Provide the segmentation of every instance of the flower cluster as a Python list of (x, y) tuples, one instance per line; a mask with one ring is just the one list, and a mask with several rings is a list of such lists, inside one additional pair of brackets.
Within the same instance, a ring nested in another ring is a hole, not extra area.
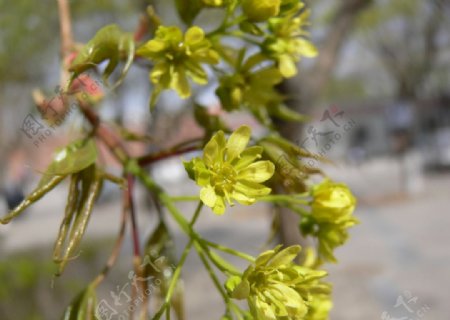
[[(311, 320), (327, 319), (328, 312), (331, 307), (329, 298), (331, 290), (330, 286), (320, 280), (328, 274), (324, 271), (316, 270), (295, 264), (294, 260), (302, 248), (298, 245), (285, 248), (282, 251), (280, 246), (260, 254), (254, 263), (247, 268), (241, 277), (237, 276), (230, 277), (225, 285), (230, 296), (235, 299), (246, 299), (249, 305), (250, 311), (255, 320), (278, 320), (285, 319), (302, 320), (306, 319)], [(326, 318), (320, 317), (325, 314)]]
[(156, 32), (155, 38), (149, 41), (137, 50), (138, 55), (149, 59), (155, 63), (150, 75), (150, 79), (155, 87), (152, 96), (151, 104), (154, 105), (161, 91), (165, 89), (174, 89), (183, 98), (188, 98), (191, 94), (191, 89), (188, 81), (188, 77), (198, 84), (206, 84), (208, 80), (207, 73), (200, 64), (217, 64), (219, 61), (219, 55), (211, 48), (211, 44), (209, 40), (205, 38), (204, 32), (201, 28), (196, 26), (189, 28), (183, 36), (182, 32), (177, 26), (160, 26)]
[(251, 136), (251, 131), (249, 127), (245, 126), (241, 126), (226, 141), (224, 132), (220, 131), (214, 135), (204, 148), (204, 153), (202, 158), (195, 158), (191, 161), (184, 164), (189, 174), (201, 188), (200, 197), (203, 203), (213, 209), (214, 213), (219, 214), (223, 214), (225, 210), (225, 200), (232, 205), (233, 199), (242, 204), (247, 205), (253, 204), (259, 196), (263, 196), (270, 193), (271, 189), (261, 184), (263, 182), (271, 178), (274, 172), (274, 166), (272, 162), (268, 161), (254, 161), (261, 158), (262, 148), (258, 146), (246, 148)]
[(348, 238), (348, 233), (347, 229), (358, 223), (358, 220), (352, 215), (356, 204), (356, 200), (346, 185), (340, 183), (336, 183), (326, 179), (321, 183), (313, 187), (311, 191), (312, 200), (311, 203), (311, 214), (303, 217), (301, 224), (302, 231), (306, 234), (312, 234), (318, 238), (319, 242), (319, 258), (326, 261), (335, 262), (337, 261), (333, 253), (335, 248), (344, 244)]
[(301, 56), (312, 57), (317, 56), (317, 50), (313, 44), (305, 38), (308, 34), (303, 29), (309, 22), (310, 11), (306, 10), (299, 15), (297, 15), (298, 10), (303, 7), (304, 3), (296, 3), (298, 4), (284, 13), (286, 14), (269, 19), (269, 28), (271, 35), (263, 42), (263, 48), (268, 55), (277, 62), (280, 71), (283, 76), (287, 78), (297, 75), (297, 70), (296, 63), (299, 61)]
[(248, 107), (253, 113), (264, 112), (266, 108), (272, 102), (278, 104), (283, 100), (280, 94), (275, 90), (274, 86), (282, 81), (281, 75), (277, 69), (273, 67), (268, 67), (252, 72), (247, 68), (243, 68), (239, 70), (234, 74), (220, 78), (220, 85), (216, 91), (221, 101), (223, 107), (227, 110), (233, 110), (238, 109), (242, 106)]

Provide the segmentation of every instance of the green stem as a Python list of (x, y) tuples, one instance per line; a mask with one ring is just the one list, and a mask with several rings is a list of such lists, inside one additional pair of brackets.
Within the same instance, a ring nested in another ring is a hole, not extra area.
[(200, 244), (205, 243), (210, 246), (217, 249), (222, 251), (236, 256), (254, 263), (254, 258), (249, 255), (221, 245), (214, 243), (202, 238), (200, 235), (193, 230), (184, 217), (179, 211), (174, 204), (172, 198), (163, 191), (151, 178), (139, 166), (132, 162), (131, 161), (127, 167), (128, 171), (136, 175), (146, 187), (157, 194), (162, 203), (168, 209), (172, 216), (180, 226), (183, 231), (190, 237), (198, 241)]
[(242, 252), (236, 250), (204, 239), (203, 241), (209, 246), (216, 249), (221, 251), (238, 257), (248, 261), (252, 263), (255, 261), (254, 257), (251, 256)]
[[(269, 202), (284, 203), (288, 202), (289, 203), (294, 203), (302, 205), (307, 205), (311, 202), (310, 201), (306, 199), (299, 199), (296, 197), (297, 195), (285, 195), (274, 194), (270, 195), (258, 197), (258, 200), (261, 201)], [(303, 196), (303, 193), (302, 195), (298, 195), (299, 196)]]
[(207, 255), (206, 255), (204, 250), (198, 242), (195, 243), (195, 248), (206, 269), (208, 272), (213, 282), (217, 289), (220, 293), (225, 302), (228, 304), (230, 299), (223, 288), (218, 278), (207, 259)]
[(173, 196), (175, 197), (170, 197), (170, 200), (174, 202), (184, 202), (195, 201), (199, 201), (199, 196)]
[[(166, 295), (165, 300), (158, 312), (152, 319), (157, 320), (161, 318), (161, 317), (167, 310), (170, 305), (171, 300), (179, 278), (180, 277), (182, 268), (190, 251), (196, 240), (196, 238), (192, 237), (187, 245), (186, 245), (176, 269), (175, 270), (172, 278)], [(200, 201), (197, 207), (193, 217), (189, 225), (190, 229), (194, 225), (198, 218), (201, 210), (204, 204)]]

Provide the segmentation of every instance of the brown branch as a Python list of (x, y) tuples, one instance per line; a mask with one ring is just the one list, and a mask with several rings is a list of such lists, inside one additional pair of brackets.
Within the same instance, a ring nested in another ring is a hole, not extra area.
[(67, 56), (71, 53), (73, 46), (73, 39), (71, 23), (70, 8), (68, 0), (58, 0), (58, 6), (60, 25), (60, 34), (61, 44), (60, 51), (62, 62), (63, 67), (61, 69), (60, 81), (62, 88), (66, 84), (69, 78), (68, 68), (67, 63)]
[(129, 155), (125, 147), (119, 137), (116, 136), (109, 128), (102, 124), (99, 117), (91, 107), (91, 106), (80, 100), (78, 100), (79, 104), (78, 104), (81, 111), (93, 128), (93, 132), (107, 147), (115, 157), (120, 163), (124, 164), (129, 160)]
[(142, 166), (145, 166), (155, 162), (175, 156), (184, 154), (190, 152), (195, 151), (200, 149), (200, 146), (196, 145), (198, 146), (190, 146), (178, 149), (178, 150), (171, 149), (159, 152), (160, 153), (153, 153), (143, 156), (138, 159), (138, 164)]

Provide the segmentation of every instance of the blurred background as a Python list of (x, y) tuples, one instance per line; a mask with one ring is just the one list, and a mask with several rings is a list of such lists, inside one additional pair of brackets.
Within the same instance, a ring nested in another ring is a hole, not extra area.
[[(356, 214), (362, 223), (351, 230), (351, 240), (336, 253), (340, 264), (327, 266), (334, 286), (334, 307), (331, 320), (390, 319), (448, 319), (450, 264), (449, 241), (450, 207), (450, 3), (445, 0), (316, 0), (307, 2), (312, 11), (311, 38), (321, 51), (318, 58), (301, 61), (299, 76), (282, 84), (279, 89), (287, 95), (290, 106), (310, 116), (312, 121), (303, 125), (279, 123), (283, 134), (308, 150), (325, 156), (334, 161), (324, 169), (333, 179), (348, 183), (360, 202)], [(59, 25), (56, 1), (0, 0), (0, 211), (2, 215), (21, 201), (34, 187), (56, 148), (65, 144), (81, 122), (81, 116), (74, 109), (65, 125), (53, 129), (40, 120), (32, 95), (33, 90), (40, 89), (49, 97), (58, 93), (59, 71)], [(84, 287), (102, 268), (119, 227), (120, 191), (111, 185), (107, 185), (95, 210), (79, 257), (71, 263), (61, 278), (53, 279), (55, 268), (51, 261), (52, 248), (63, 212), (67, 186), (61, 186), (9, 225), (0, 227), (0, 320), (57, 319), (74, 294)], [(152, 135), (160, 146), (168, 146), (201, 133), (184, 101), (169, 93), (163, 95), (157, 111), (151, 115), (148, 111), (148, 70), (134, 66), (125, 82), (116, 93), (109, 93), (99, 112), (103, 118)], [(205, 214), (197, 226), (205, 237), (251, 253), (259, 252), (269, 234), (272, 208), (262, 205), (235, 208), (222, 217)], [(117, 23), (125, 30), (134, 31), (148, 1), (70, 0), (74, 31), (77, 42), (87, 42), (104, 24)], [(223, 312), (220, 297), (216, 295), (196, 256), (191, 255), (184, 273), (188, 319), (218, 319)], [(173, 195), (194, 194), (198, 188), (188, 179), (178, 157), (154, 164), (151, 169), (156, 179)], [(100, 296), (111, 301), (111, 292), (126, 285), (131, 266), (131, 243), (125, 242), (117, 268), (102, 286)], [(154, 212), (143, 190), (138, 189), (139, 223), (143, 240), (154, 227), (151, 216)], [(170, 1), (152, 1), (166, 24), (178, 23)], [(221, 113), (214, 95), (215, 83), (202, 88), (198, 100)], [(257, 123), (249, 115), (234, 113), (224, 117), (233, 127), (249, 122), (258, 133)], [(199, 17), (199, 24), (212, 28), (219, 12), (212, 10)], [(40, 131), (35, 135), (23, 129), (27, 121), (35, 121)], [(181, 248), (186, 239), (175, 227), (174, 232)], [(141, 144), (130, 146), (137, 155), (146, 151)], [(192, 212), (191, 206), (187, 204), (183, 211)], [(110, 170), (118, 170), (111, 161)]]

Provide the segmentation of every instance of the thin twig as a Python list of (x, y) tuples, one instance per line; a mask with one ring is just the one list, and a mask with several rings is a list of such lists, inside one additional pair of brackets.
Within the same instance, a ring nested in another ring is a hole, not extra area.
[(117, 237), (111, 254), (103, 270), (96, 278), (93, 282), (93, 286), (96, 287), (102, 282), (116, 262), (120, 252), (124, 238), (125, 234), (128, 217), (129, 209), (128, 204), (125, 200), (127, 197), (127, 191), (125, 188), (123, 191), (123, 196), (124, 200), (123, 203), (120, 228), (118, 237)]
[(162, 151), (158, 153), (151, 153), (151, 154), (140, 157), (138, 160), (139, 165), (144, 166), (148, 165), (155, 162), (175, 156), (180, 155), (194, 151), (200, 150), (200, 146), (191, 146), (180, 149), (176, 150), (177, 149), (172, 149), (164, 151)]
[(70, 54), (73, 48), (73, 39), (71, 23), (70, 7), (68, 1), (69, 0), (57, 0), (58, 2), (59, 17), (60, 23), (60, 34), (61, 44), (60, 51), (62, 62), (63, 67), (61, 69), (60, 81), (62, 88), (66, 84), (69, 78), (68, 67), (66, 64), (68, 55)]

